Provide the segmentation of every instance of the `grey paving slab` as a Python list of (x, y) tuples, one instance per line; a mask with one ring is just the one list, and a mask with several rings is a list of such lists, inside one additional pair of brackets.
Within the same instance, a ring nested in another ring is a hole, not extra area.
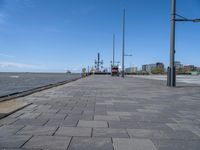
[(113, 140), (114, 150), (157, 150), (157, 149), (154, 144), (153, 144), (151, 140), (147, 139), (131, 139), (117, 138), (113, 138)]
[(174, 120), (169, 116), (164, 115), (160, 113), (158, 114), (143, 113), (133, 112), (134, 113), (130, 116), (120, 116), (120, 120), (123, 121), (128, 121), (143, 122), (147, 122), (152, 123), (150, 122), (155, 123), (155, 122), (158, 123), (173, 123), (176, 121), (172, 121)]
[(139, 128), (144, 129), (150, 129), (165, 130), (170, 130), (170, 129), (165, 123), (153, 122), (137, 122), (137, 123), (139, 127)]
[(69, 137), (75, 136), (80, 137), (78, 136), (82, 137), (81, 136), (87, 137), (91, 137), (92, 129), (92, 128), (75, 127), (74, 127), (61, 127), (56, 131), (55, 136), (71, 136)]
[(107, 137), (122, 138), (129, 138), (129, 135), (128, 135), (126, 130), (124, 129), (120, 129), (104, 128), (93, 128), (93, 131), (92, 136), (95, 137)]
[(31, 138), (31, 136), (14, 135), (10, 135), (6, 136), (7, 135), (0, 137), (0, 149), (11, 148), (19, 148)]
[(113, 148), (112, 143), (110, 138), (84, 138), (77, 137), (73, 138), (70, 144), (69, 149), (70, 150), (113, 150)]
[[(30, 149), (18, 148), (7, 148), (5, 149), (2, 150), (30, 150)], [(42, 149), (36, 148), (31, 149), (33, 150), (40, 150)]]
[(131, 116), (131, 113), (129, 112), (125, 112), (121, 111), (123, 112), (119, 111), (108, 111), (107, 114), (113, 116)]
[(187, 140), (185, 139), (192, 140), (199, 139), (199, 137), (193, 133), (189, 131), (180, 131), (164, 130), (147, 129), (127, 129), (128, 133), (129, 134), (131, 138), (141, 138), (158, 139), (166, 139), (183, 140)]
[(18, 118), (23, 119), (34, 119), (38, 117), (41, 113), (37, 113), (29, 112), (28, 113), (24, 113), (24, 114), (19, 116)]
[(52, 109), (48, 108), (48, 109), (43, 108), (39, 108), (38, 110), (38, 108), (33, 112), (38, 113), (56, 113), (60, 110), (58, 109)]
[(108, 127), (108, 125), (106, 121), (91, 121), (79, 120), (78, 125), (80, 127)]
[(8, 116), (8, 118), (16, 118), (22, 115), (28, 111), (24, 111), (20, 110), (22, 111), (18, 111)]
[(78, 115), (80, 114), (77, 115), (76, 113), (75, 115), (71, 115), (67, 116), (66, 120), (93, 120), (94, 116), (90, 114), (84, 114)]
[(42, 126), (48, 122), (48, 119), (19, 119), (15, 122), (11, 124), (14, 125), (27, 125), (38, 126)]
[(104, 121), (102, 120), (107, 121), (111, 121), (109, 120), (115, 121), (119, 121), (120, 120), (119, 116), (107, 115), (95, 115), (94, 118), (94, 120), (100, 121)]
[(110, 129), (111, 128), (122, 129), (126, 129), (139, 128), (139, 124), (138, 126), (137, 122), (127, 121), (110, 121), (108, 122), (109, 124)]
[(64, 120), (56, 119), (51, 119), (44, 125), (47, 126), (55, 126), (59, 127), (57, 126), (68, 127), (76, 127), (78, 122), (78, 120), (68, 119)]
[(54, 134), (57, 129), (57, 127), (53, 127), (41, 126), (27, 126), (25, 127), (21, 130), (18, 132), (17, 133), (17, 134), (24, 135), (49, 135), (49, 136)]
[(19, 119), (13, 118), (5, 117), (7, 118), (0, 119), (0, 125), (8, 125), (13, 123), (17, 121)]
[(22, 125), (6, 125), (8, 126), (4, 126), (0, 127), (0, 137), (11, 135), (12, 135), (16, 133), (23, 128), (25, 127)]
[(152, 140), (152, 141), (157, 148), (159, 150), (199, 150), (200, 144), (200, 140)]
[(57, 119), (64, 120), (67, 116), (67, 114), (61, 114), (47, 113), (43, 113), (41, 114), (36, 118), (39, 119)]
[(71, 139), (71, 137), (63, 137), (47, 136), (35, 136), (31, 138), (23, 147), (24, 148), (31, 149), (38, 148), (42, 149), (57, 150), (66, 150), (68, 146)]

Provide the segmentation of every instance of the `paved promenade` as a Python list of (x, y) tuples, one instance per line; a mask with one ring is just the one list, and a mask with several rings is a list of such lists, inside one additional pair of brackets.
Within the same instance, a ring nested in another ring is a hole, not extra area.
[(144, 79), (140, 78), (128, 77), (124, 79), (116, 77), (104, 76), (92, 76), (64, 85), (30, 95), (21, 99), (27, 102), (32, 102), (33, 104), (1, 120), (0, 121), (0, 149), (11, 150), (16, 150), (20, 149), (27, 150), (31, 149), (36, 150), (42, 149), (47, 150), (200, 150), (200, 87), (196, 86), (190, 86), (184, 85), (177, 88), (172, 88), (166, 87), (164, 82), (160, 81)]

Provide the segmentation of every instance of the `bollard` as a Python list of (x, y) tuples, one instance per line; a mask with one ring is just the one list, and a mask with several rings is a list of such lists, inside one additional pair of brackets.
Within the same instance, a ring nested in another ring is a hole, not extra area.
[(167, 86), (171, 86), (171, 68), (169, 66), (167, 69)]
[(174, 80), (173, 87), (176, 87), (176, 67), (174, 65), (173, 69), (174, 69), (173, 73), (175, 74), (173, 74)]

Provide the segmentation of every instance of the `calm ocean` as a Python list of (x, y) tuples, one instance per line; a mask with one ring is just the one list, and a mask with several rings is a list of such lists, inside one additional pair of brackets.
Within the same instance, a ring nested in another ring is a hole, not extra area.
[(2, 73), (4, 72), (0, 73), (0, 96), (2, 96), (18, 92), (20, 92), (43, 86), (47, 85), (52, 84), (63, 81), (70, 80), (77, 78), (81, 76), (81, 74), (74, 74), (56, 73)]

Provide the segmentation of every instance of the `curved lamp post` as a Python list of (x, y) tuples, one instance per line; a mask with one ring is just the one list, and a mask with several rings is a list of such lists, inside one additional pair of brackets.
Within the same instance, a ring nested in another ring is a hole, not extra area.
[[(168, 67), (168, 73), (167, 80), (168, 78), (167, 85), (167, 86), (174, 87), (176, 86), (176, 70), (174, 60), (175, 62), (175, 32), (176, 22), (178, 21), (182, 21), (180, 22), (184, 21), (195, 22), (200, 22), (200, 19), (189, 19), (177, 14), (176, 13), (176, 0), (172, 0), (172, 6), (171, 23), (171, 28), (170, 45), (170, 67)], [(180, 18), (177, 18), (178, 17)]]

